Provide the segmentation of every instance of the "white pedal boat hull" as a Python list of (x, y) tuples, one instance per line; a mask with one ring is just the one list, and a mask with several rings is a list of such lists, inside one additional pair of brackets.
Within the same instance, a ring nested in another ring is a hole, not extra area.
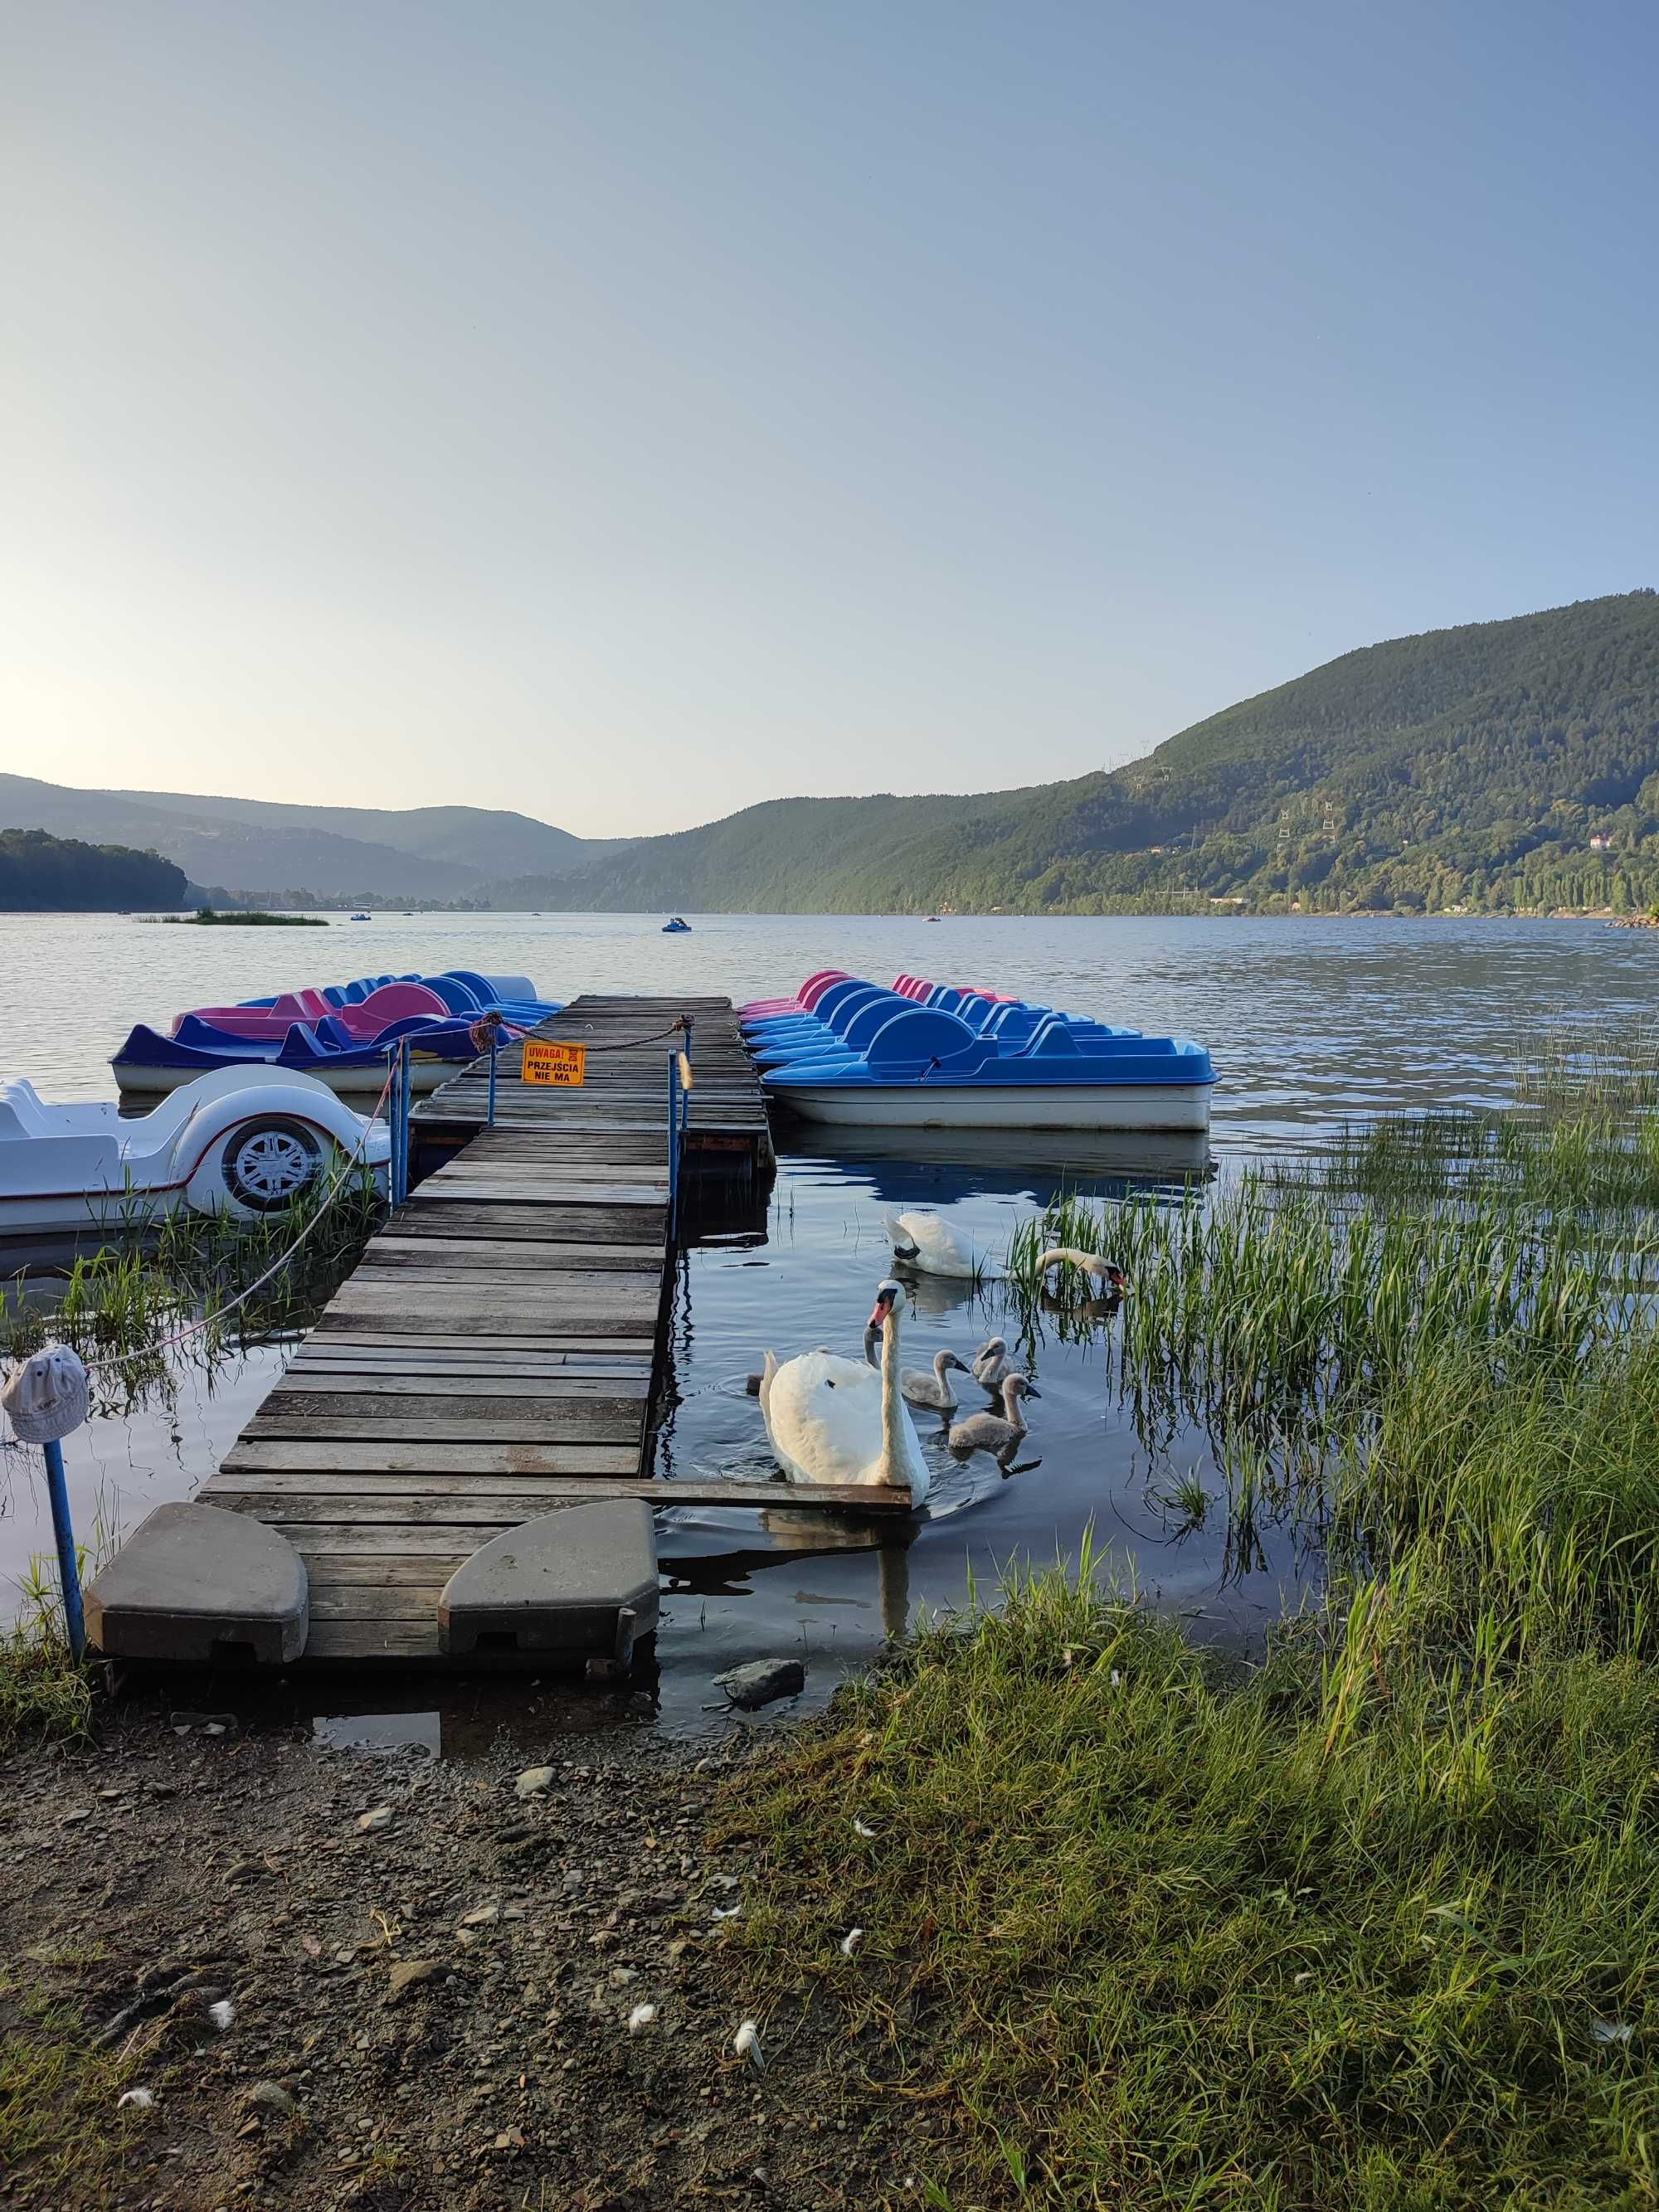
[[(111, 1063), (118, 1089), (123, 1099), (155, 1101), (204, 1079), (198, 1071), (116, 1060)], [(306, 1077), (341, 1097), (370, 1104), (379, 1097), (387, 1079), (384, 1065), (349, 1067), (330, 1071), (307, 1072)], [(410, 1059), (410, 1091), (416, 1095), (427, 1095), (465, 1070), (465, 1061), (425, 1061)], [(273, 1068), (266, 1062), (232, 1063), (227, 1070), (254, 1080), (296, 1072)]]
[(1189, 1133), (1208, 1131), (1211, 1085), (1091, 1084), (930, 1088), (921, 1085), (815, 1085), (793, 1082), (774, 1093), (776, 1101), (805, 1120), (838, 1126), (893, 1128)]
[(0, 1240), (97, 1234), (108, 1237), (149, 1228), (179, 1207), (251, 1220), (280, 1212), (317, 1186), (332, 1182), (356, 1154), (384, 1182), (390, 1153), (390, 1132), (383, 1123), (365, 1121), (322, 1084), (300, 1072), (239, 1066), (197, 1076), (144, 1115), (123, 1120), (114, 1103), (54, 1104), (42, 1101), (27, 1079), (0, 1079)]

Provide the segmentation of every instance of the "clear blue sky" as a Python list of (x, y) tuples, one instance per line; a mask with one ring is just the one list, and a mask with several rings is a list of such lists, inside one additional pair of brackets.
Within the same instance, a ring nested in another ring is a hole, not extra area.
[(589, 834), (677, 827), (780, 793), (990, 787), (1111, 765), (1211, 710), (1373, 639), (1659, 581), (1655, 9), (1514, 0), (1056, 4), (1056, 0), (594, 0), (429, 5), (423, 0), (9, 0), (1, 7), (0, 763), (58, 779), (374, 805), (456, 800), (520, 807)]

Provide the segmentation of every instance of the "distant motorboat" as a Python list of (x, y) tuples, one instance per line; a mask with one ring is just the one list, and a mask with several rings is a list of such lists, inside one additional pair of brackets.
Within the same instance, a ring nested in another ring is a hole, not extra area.
[(369, 921), (373, 918), (370, 914), (364, 912), (359, 912), (349, 915), (349, 920), (352, 921)]
[(674, 915), (663, 926), (662, 933), (689, 933), (690, 926), (682, 916)]
[(123, 1120), (115, 1103), (56, 1104), (43, 1101), (26, 1078), (0, 1079), (0, 1242), (142, 1230), (180, 1207), (252, 1220), (283, 1209), (357, 1157), (383, 1181), (390, 1154), (390, 1129), (354, 1112), (323, 1082), (289, 1068), (236, 1066), (219, 1069), (181, 1085), (146, 1115)]

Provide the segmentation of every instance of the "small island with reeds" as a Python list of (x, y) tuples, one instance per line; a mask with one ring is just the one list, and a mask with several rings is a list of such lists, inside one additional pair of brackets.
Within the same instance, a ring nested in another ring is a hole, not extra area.
[(173, 926), (264, 927), (329, 927), (325, 918), (319, 916), (279, 914), (264, 910), (229, 910), (204, 907), (190, 915), (170, 915), (145, 918)]

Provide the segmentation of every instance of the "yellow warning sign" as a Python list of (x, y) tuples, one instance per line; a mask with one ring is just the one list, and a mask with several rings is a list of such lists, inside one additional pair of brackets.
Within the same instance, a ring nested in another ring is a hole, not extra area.
[(585, 1082), (586, 1046), (532, 1039), (526, 1042), (523, 1054), (522, 1079), (526, 1084), (580, 1088)]

